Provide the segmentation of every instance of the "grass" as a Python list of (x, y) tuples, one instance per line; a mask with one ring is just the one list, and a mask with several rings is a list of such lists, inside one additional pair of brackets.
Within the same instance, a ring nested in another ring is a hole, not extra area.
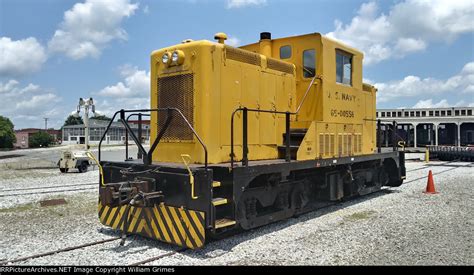
[(27, 203), (29, 204), (24, 204), (9, 208), (0, 208), (0, 213), (2, 213), (15, 212), (15, 213), (27, 211), (31, 210), (37, 206), (35, 203)]
[(363, 211), (355, 213), (352, 214), (345, 217), (344, 216), (344, 220), (351, 221), (357, 221), (364, 220), (368, 219), (376, 213), (375, 211), (369, 210), (367, 211)]

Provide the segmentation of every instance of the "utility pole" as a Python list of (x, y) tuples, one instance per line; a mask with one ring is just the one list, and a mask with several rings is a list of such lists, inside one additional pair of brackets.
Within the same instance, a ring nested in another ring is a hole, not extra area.
[(44, 118), (45, 122), (45, 130), (46, 132), (48, 128), (47, 127), (47, 121), (50, 119), (48, 118)]
[(89, 112), (90, 108), (91, 110), (95, 115), (95, 106), (92, 98), (87, 99), (85, 100), (82, 98), (80, 98), (79, 103), (77, 107), (77, 115), (78, 117), (82, 106), (84, 109), (84, 116), (85, 136), (85, 145), (87, 151), (89, 148), (88, 143), (89, 145)]

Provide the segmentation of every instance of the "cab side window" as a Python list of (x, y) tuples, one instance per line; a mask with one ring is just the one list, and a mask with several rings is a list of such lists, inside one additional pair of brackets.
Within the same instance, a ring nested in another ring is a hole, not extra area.
[(316, 66), (316, 53), (314, 49), (303, 50), (303, 77), (306, 78), (310, 78), (315, 76)]
[(287, 59), (291, 57), (292, 51), (292, 50), (290, 45), (288, 45), (280, 47), (280, 59)]
[(336, 52), (336, 82), (348, 85), (352, 85), (352, 55), (348, 53), (338, 50)]

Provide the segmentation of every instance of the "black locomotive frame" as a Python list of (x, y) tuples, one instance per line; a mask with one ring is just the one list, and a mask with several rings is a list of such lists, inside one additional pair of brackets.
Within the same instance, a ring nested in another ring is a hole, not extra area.
[[(166, 205), (205, 212), (205, 226), (210, 236), (219, 236), (240, 229), (250, 229), (297, 215), (352, 197), (368, 194), (379, 190), (384, 186), (400, 186), (406, 176), (404, 151), (399, 151), (395, 145), (393, 151), (382, 153), (379, 142), (377, 154), (299, 161), (290, 159), (290, 115), (293, 113), (239, 108), (233, 113), (231, 121), (231, 163), (207, 164), (207, 148), (203, 141), (178, 108), (161, 108), (156, 109), (120, 110), (115, 113), (99, 143), (99, 161), (103, 169), (104, 183), (108, 184), (120, 182), (143, 180), (150, 182), (152, 191), (162, 193), (158, 202)], [(247, 125), (247, 115), (248, 111), (267, 112), (275, 112), (286, 115), (286, 142), (284, 158), (272, 160), (249, 161), (247, 157), (248, 152)], [(194, 176), (194, 190), (192, 190), (188, 171), (184, 165), (177, 163), (152, 163), (152, 155), (173, 118), (173, 112), (184, 120), (202, 147), (205, 153), (205, 164), (193, 164), (189, 166)], [(122, 123), (138, 147), (140, 159), (132, 160), (128, 159), (128, 143), (126, 144), (127, 159), (122, 162), (101, 160), (101, 145), (113, 121), (119, 113)], [(141, 116), (151, 112), (166, 113), (166, 120), (147, 152), (141, 144)], [(241, 163), (234, 162), (233, 139), (233, 115), (239, 111), (243, 112), (243, 157)], [(139, 136), (137, 137), (128, 124), (128, 118), (133, 115), (139, 115)], [(223, 218), (235, 221), (235, 226), (216, 228), (216, 221)], [(218, 207), (213, 204), (213, 198), (224, 197), (230, 202)], [(215, 181), (219, 182), (219, 188), (212, 188)], [(377, 140), (380, 135), (380, 126), (377, 131)], [(192, 191), (197, 198), (192, 199)]]

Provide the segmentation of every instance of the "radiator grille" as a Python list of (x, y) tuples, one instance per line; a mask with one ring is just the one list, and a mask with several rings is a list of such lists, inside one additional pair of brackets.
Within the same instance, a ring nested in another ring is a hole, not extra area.
[(267, 67), (270, 69), (276, 70), (282, 72), (290, 74), (294, 74), (294, 69), (293, 65), (289, 64), (286, 63), (276, 59), (271, 58), (267, 58)]
[[(184, 74), (159, 78), (158, 79), (158, 108), (175, 108), (179, 109), (193, 127), (194, 127), (193, 86), (193, 74)], [(193, 140), (193, 133), (178, 113), (172, 112), (173, 117), (171, 122), (162, 138), (163, 141)], [(164, 111), (159, 112), (158, 125), (158, 130), (162, 129), (166, 120), (166, 112)]]
[(237, 61), (260, 66), (261, 64), (261, 60), (260, 55), (255, 53), (249, 52), (245, 50), (240, 49), (226, 46), (225, 48), (226, 50), (226, 58), (231, 59)]

